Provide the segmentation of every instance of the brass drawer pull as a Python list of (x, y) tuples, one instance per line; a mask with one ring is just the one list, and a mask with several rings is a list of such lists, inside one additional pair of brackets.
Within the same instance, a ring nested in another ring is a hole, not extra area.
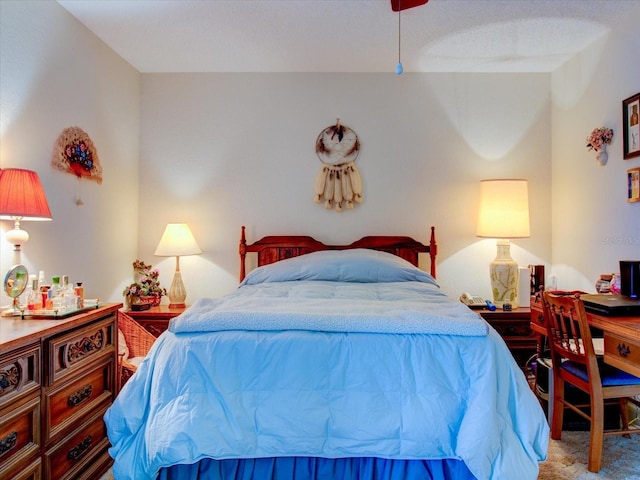
[(90, 384), (73, 394), (69, 396), (67, 403), (69, 407), (76, 407), (84, 401), (90, 398), (92, 393), (92, 385)]
[(12, 431), (6, 436), (0, 440), (0, 457), (15, 447), (17, 443), (18, 435), (18, 431)]
[(74, 461), (81, 457), (91, 446), (92, 442), (92, 438), (90, 434), (81, 441), (81, 442), (70, 450), (67, 455), (67, 459)]
[(621, 343), (623, 344), (618, 344), (617, 348), (619, 355), (626, 358), (631, 352), (630, 347), (624, 344), (626, 343)]

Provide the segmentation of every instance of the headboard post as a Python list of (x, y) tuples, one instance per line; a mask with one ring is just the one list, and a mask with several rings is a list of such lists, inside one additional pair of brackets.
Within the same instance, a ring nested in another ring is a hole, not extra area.
[(435, 238), (435, 226), (431, 226), (431, 230), (429, 246), (430, 264), (430, 273), (432, 277), (437, 278), (436, 273), (436, 264), (437, 246)]
[(241, 237), (239, 246), (240, 264), (240, 282), (244, 279), (246, 275), (246, 268), (245, 264), (246, 256), (246, 249), (247, 243), (245, 233), (245, 226), (241, 226)]

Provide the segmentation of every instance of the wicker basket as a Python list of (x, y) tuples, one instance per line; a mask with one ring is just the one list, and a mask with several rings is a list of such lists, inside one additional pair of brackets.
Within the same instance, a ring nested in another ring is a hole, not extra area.
[[(129, 358), (146, 356), (153, 344), (156, 338), (139, 324), (135, 320), (121, 310), (118, 314), (118, 330), (122, 332), (129, 352)], [(125, 356), (118, 354), (118, 391), (135, 372), (137, 367), (123, 358)]]

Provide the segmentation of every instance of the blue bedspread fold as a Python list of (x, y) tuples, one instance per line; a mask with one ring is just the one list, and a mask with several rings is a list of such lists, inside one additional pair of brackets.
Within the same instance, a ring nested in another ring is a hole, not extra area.
[(483, 336), (487, 334), (488, 326), (481, 317), (460, 303), (452, 301), (431, 284), (413, 281), (382, 283), (359, 283), (316, 281), (287, 281), (243, 286), (234, 292), (219, 299), (206, 298), (197, 300), (191, 308), (171, 322), (170, 330), (176, 333), (233, 330), (309, 330), (331, 332), (446, 334), (469, 336)]

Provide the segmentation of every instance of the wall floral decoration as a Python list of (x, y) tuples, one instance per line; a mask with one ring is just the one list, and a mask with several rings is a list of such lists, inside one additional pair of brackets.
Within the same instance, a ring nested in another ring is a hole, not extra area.
[(316, 153), (323, 166), (316, 176), (314, 187), (314, 202), (323, 203), (326, 209), (334, 209), (338, 212), (342, 212), (343, 206), (349, 209), (353, 209), (355, 203), (362, 203), (362, 183), (359, 171), (355, 165), (355, 161), (359, 154), (360, 144), (358, 137), (352, 129), (344, 125), (343, 126), (338, 118), (336, 124), (325, 128), (319, 135), (316, 141)]
[(586, 140), (586, 146), (589, 151), (593, 150), (597, 152), (596, 160), (599, 165), (604, 165), (607, 163), (608, 157), (606, 146), (611, 144), (613, 137), (613, 130), (606, 127), (600, 127), (593, 130)]
[(97, 151), (89, 135), (79, 127), (74, 126), (65, 129), (58, 138), (54, 147), (52, 162), (53, 167), (61, 171), (75, 175), (78, 179), (78, 187), (76, 205), (83, 205), (80, 193), (80, 179), (85, 178), (102, 184), (102, 170)]

